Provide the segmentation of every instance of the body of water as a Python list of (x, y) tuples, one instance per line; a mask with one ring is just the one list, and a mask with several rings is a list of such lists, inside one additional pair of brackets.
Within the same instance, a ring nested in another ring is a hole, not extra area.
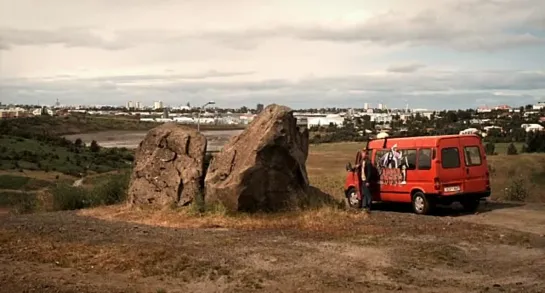
[[(70, 135), (66, 135), (65, 138), (74, 141), (79, 137), (85, 144), (89, 145), (93, 139), (101, 146), (108, 148), (115, 147), (136, 148), (143, 139), (147, 133), (147, 131), (104, 131), (102, 132), (90, 133)], [(207, 151), (215, 151), (220, 150), (223, 146), (232, 136), (240, 134), (243, 130), (205, 130), (200, 132), (207, 137), (208, 143)]]

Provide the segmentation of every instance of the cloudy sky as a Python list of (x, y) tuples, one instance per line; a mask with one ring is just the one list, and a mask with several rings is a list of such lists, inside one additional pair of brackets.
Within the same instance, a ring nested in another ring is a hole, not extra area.
[(390, 108), (406, 106), (437, 109), (470, 107), (501, 104), (522, 105), (545, 99), (545, 0), (539, 0), (270, 0), (0, 0), (0, 102), (53, 104), (58, 97), (62, 104), (125, 104), (130, 100), (150, 104), (157, 99), (173, 107), (190, 102), (195, 106), (212, 99), (221, 107), (253, 106), (257, 103), (281, 103), (295, 108), (333, 106), (362, 107), (364, 103), (386, 103)]

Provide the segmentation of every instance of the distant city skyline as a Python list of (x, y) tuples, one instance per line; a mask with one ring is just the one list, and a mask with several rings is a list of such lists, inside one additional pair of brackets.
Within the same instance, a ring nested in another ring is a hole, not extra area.
[(545, 0), (496, 1), (484, 0), (364, 0), (360, 1), (342, 0), (317, 2), (308, 0), (292, 1), (231, 0), (227, 6), (220, 0), (190, 1), (144, 1), (0, 0), (0, 99), (1, 103), (54, 104), (58, 98), (64, 104), (105, 104), (124, 105), (130, 100), (148, 104), (161, 100), (165, 105), (198, 105), (207, 100), (215, 100), (218, 106), (240, 107), (276, 103), (296, 108), (346, 107), (362, 107), (365, 102), (375, 105), (379, 103), (403, 109), (407, 103), (413, 108), (450, 109), (474, 108), (485, 105), (523, 105), (545, 100)]

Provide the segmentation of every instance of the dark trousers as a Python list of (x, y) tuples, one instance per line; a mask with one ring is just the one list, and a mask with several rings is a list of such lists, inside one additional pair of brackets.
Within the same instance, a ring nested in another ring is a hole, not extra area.
[(361, 206), (362, 204), (361, 208), (366, 208), (370, 209), (371, 208), (372, 196), (368, 186), (366, 186), (366, 182), (360, 180), (360, 194), (362, 197)]

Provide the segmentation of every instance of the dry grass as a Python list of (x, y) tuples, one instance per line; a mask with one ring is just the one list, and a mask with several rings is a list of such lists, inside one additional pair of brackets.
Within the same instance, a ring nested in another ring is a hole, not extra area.
[(333, 207), (324, 207), (296, 212), (289, 212), (270, 214), (265, 213), (249, 214), (241, 213), (231, 214), (223, 212), (210, 212), (198, 214), (186, 209), (176, 210), (172, 209), (160, 210), (148, 208), (135, 208), (124, 205), (119, 206), (109, 206), (78, 211), (78, 215), (92, 217), (108, 221), (131, 222), (137, 224), (172, 228), (195, 229), (219, 229), (254, 230), (294, 231), (305, 232), (317, 232), (329, 234), (342, 234), (355, 229), (357, 222), (368, 217), (364, 214), (349, 212)]

